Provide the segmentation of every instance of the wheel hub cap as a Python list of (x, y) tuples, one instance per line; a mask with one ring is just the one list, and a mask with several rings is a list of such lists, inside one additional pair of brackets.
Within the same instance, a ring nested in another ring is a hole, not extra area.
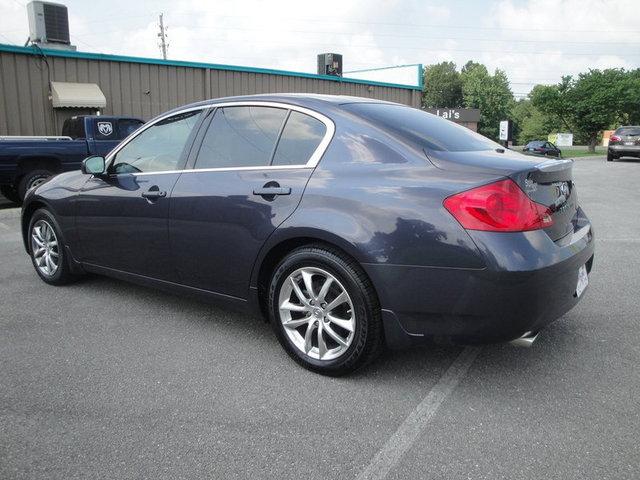
[(31, 232), (31, 248), (32, 254), (36, 267), (40, 273), (48, 277), (53, 276), (59, 268), (60, 255), (58, 241), (56, 234), (51, 225), (46, 220), (38, 220), (33, 226)]
[(353, 340), (356, 324), (352, 300), (343, 285), (331, 273), (316, 267), (304, 267), (292, 272), (282, 284), (279, 294), (279, 315), (286, 334), (294, 346), (305, 355), (318, 360), (331, 360), (339, 357), (347, 351)]

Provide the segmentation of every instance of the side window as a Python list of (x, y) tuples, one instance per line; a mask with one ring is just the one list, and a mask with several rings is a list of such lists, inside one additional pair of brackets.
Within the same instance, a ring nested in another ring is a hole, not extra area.
[(136, 130), (145, 123), (139, 120), (131, 119), (119, 119), (118, 122), (118, 139), (121, 140), (125, 138)]
[(269, 164), (281, 127), (286, 116), (287, 110), (279, 108), (256, 106), (233, 106), (220, 108), (216, 111), (204, 138), (196, 159), (195, 168), (220, 168), (265, 166)]
[(313, 117), (296, 111), (292, 111), (285, 126), (279, 141), (273, 160), (272, 165), (302, 165), (306, 164), (315, 151), (322, 140), (326, 132), (326, 127), (324, 123)]
[(105, 120), (100, 120), (99, 118), (95, 120), (94, 129), (94, 140), (117, 140), (117, 131), (115, 123), (113, 119)]
[(176, 115), (160, 121), (142, 132), (123, 147), (116, 155), (110, 169), (110, 173), (125, 173), (158, 172), (177, 169), (189, 137), (200, 116), (201, 111), (193, 111)]

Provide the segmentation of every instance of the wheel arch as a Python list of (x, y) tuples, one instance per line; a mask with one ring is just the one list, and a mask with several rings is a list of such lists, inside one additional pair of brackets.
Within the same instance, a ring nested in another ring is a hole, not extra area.
[(44, 208), (50, 211), (53, 216), (53, 212), (50, 206), (45, 202), (39, 199), (36, 199), (23, 206), (21, 221), (21, 227), (23, 242), (26, 252), (30, 254), (30, 250), (28, 238), (28, 232), (29, 224), (34, 213), (39, 209)]
[[(309, 229), (294, 229), (283, 234), (272, 236), (262, 249), (254, 265), (250, 282), (250, 289), (257, 293), (257, 300), (260, 311), (265, 319), (268, 318), (266, 294), (269, 280), (274, 270), (281, 260), (290, 252), (297, 248), (308, 245), (321, 245), (337, 251), (359, 263), (363, 262), (363, 257), (355, 245), (332, 233), (323, 230)], [(378, 294), (371, 278), (367, 276), (373, 287), (374, 293)]]

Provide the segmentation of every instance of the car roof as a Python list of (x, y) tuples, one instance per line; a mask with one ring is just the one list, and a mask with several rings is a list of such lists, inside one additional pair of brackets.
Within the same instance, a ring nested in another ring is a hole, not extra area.
[(279, 93), (277, 94), (260, 94), (217, 98), (193, 103), (176, 108), (166, 113), (167, 114), (189, 108), (201, 106), (214, 106), (219, 103), (248, 101), (271, 102), (275, 102), (289, 104), (321, 110), (328, 107), (338, 107), (342, 105), (357, 103), (373, 103), (393, 105), (399, 105), (396, 103), (375, 99), (362, 97), (341, 95), (315, 94), (291, 93)]

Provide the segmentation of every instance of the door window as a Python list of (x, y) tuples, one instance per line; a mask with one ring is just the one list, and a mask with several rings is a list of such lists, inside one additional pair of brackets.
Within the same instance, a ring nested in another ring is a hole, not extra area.
[(326, 127), (324, 123), (313, 117), (296, 111), (292, 111), (282, 132), (272, 163), (272, 165), (305, 165), (313, 154), (322, 140), (326, 132)]
[(288, 110), (279, 108), (256, 106), (231, 106), (217, 109), (204, 138), (196, 160), (195, 169), (212, 168), (256, 167), (269, 165), (277, 140)]
[(142, 132), (125, 145), (116, 155), (110, 167), (110, 173), (120, 174), (125, 173), (158, 172), (176, 170), (181, 163), (182, 154), (190, 135), (200, 116), (201, 111), (192, 111), (173, 116), (156, 123)]

